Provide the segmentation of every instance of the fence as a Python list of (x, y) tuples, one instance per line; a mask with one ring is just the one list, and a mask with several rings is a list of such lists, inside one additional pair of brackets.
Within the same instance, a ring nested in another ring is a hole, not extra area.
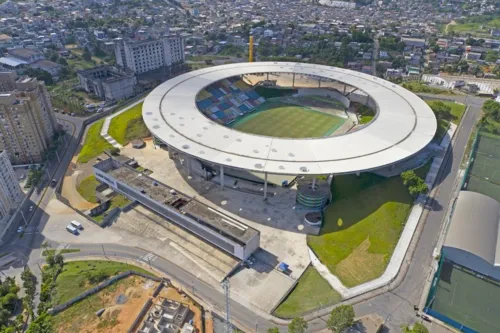
[(118, 281), (131, 275), (136, 275), (159, 282), (163, 281), (162, 279), (154, 276), (131, 270), (129, 271), (123, 272), (92, 288), (62, 304), (56, 306), (48, 310), (49, 315), (55, 315), (87, 297), (92, 295), (102, 290), (111, 284)]
[(480, 333), (468, 327), (463, 325), (452, 319), (434, 310), (429, 308), (424, 308), (424, 313), (428, 314), (433, 317), (441, 321), (454, 328), (466, 333)]
[(127, 333), (131, 333), (135, 332), (138, 326), (146, 314), (149, 310), (152, 304), (152, 298), (149, 298), (145, 303), (142, 308), (138, 315), (134, 321), (131, 325), (127, 332)]

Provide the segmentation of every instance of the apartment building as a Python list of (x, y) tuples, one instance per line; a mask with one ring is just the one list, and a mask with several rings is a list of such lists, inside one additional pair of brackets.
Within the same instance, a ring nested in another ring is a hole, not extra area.
[(18, 182), (15, 174), (6, 151), (0, 152), (0, 223), (4, 223), (12, 213), (17, 207), (22, 200), (24, 195)]
[[(0, 151), (7, 151), (12, 164), (21, 164), (38, 163), (43, 161), (43, 155), (50, 143), (55, 133), (60, 129), (55, 117), (49, 95), (44, 83), (34, 78), (23, 77), (14, 81), (15, 89), (11, 91), (6, 91), (0, 94)], [(13, 83), (8, 81), (14, 78), (11, 76), (0, 75), (0, 87), (12, 85)]]
[(123, 68), (131, 70), (137, 74), (148, 72), (163, 67), (167, 67), (177, 63), (183, 63), (185, 59), (184, 52), (184, 39), (179, 36), (165, 36), (158, 39), (137, 41), (120, 39), (122, 38), (115, 39), (115, 51), (116, 63)]

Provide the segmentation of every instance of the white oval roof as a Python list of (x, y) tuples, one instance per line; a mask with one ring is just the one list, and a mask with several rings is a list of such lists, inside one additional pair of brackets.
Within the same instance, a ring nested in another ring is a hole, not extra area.
[[(152, 91), (145, 100), (142, 113), (145, 123), (154, 136), (175, 149), (199, 159), (235, 168), (279, 174), (332, 174), (350, 173), (370, 170), (389, 165), (409, 157), (420, 151), (432, 140), (437, 128), (436, 118), (428, 105), (416, 95), (395, 84), (373, 76), (345, 69), (312, 64), (281, 62), (256, 62), (232, 64), (206, 68), (181, 75), (165, 82)], [(240, 75), (266, 72), (294, 73), (319, 76), (336, 80), (358, 88), (369, 95), (375, 102), (378, 108), (378, 116), (367, 126), (354, 132), (325, 138), (295, 139), (267, 137), (249, 134), (226, 127), (210, 120), (197, 109), (195, 98), (200, 90), (224, 78)]]

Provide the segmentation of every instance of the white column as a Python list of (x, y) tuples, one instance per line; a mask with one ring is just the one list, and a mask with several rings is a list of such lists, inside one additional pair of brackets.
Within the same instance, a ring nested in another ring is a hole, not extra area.
[(313, 191), (315, 190), (316, 178), (316, 176), (314, 176), (313, 179), (312, 187)]
[(264, 186), (264, 200), (268, 199), (267, 198), (267, 179), (268, 175), (266, 171), (265, 173), (265, 177), (264, 181), (265, 179)]
[(222, 189), (224, 186), (224, 170), (223, 165), (220, 165), (220, 183)]
[(191, 176), (192, 172), (192, 165), (190, 156), (185, 155), (184, 160), (186, 161), (186, 165), (188, 174), (188, 176)]
[(333, 174), (330, 174), (328, 177), (328, 182), (330, 186), (333, 180)]

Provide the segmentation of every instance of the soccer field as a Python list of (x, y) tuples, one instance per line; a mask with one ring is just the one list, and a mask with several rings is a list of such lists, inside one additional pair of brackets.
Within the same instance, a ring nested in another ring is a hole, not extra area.
[(267, 101), (251, 114), (236, 121), (230, 125), (230, 127), (247, 133), (268, 136), (287, 138), (315, 138), (327, 136), (335, 132), (345, 121), (345, 119), (332, 115), (309, 109), (305, 107), (277, 102)]

